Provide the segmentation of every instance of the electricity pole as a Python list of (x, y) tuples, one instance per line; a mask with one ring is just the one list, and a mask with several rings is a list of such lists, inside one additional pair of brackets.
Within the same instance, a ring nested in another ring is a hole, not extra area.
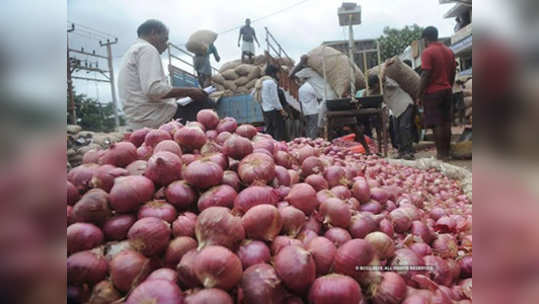
[[(72, 80), (71, 75), (73, 71), (72, 67), (71, 66), (71, 59), (69, 55), (69, 33), (67, 36), (67, 91), (69, 99), (69, 103), (70, 123), (72, 124), (76, 124), (76, 108), (74, 103), (73, 92)], [(74, 31), (74, 24), (72, 24), (70, 29), (67, 30), (68, 33)]]
[(109, 72), (109, 78), (111, 85), (111, 90), (113, 105), (113, 111), (115, 119), (115, 128), (118, 128), (119, 124), (119, 120), (117, 107), (117, 103), (115, 85), (113, 69), (112, 57), (111, 44), (115, 44), (119, 41), (116, 37), (113, 42), (112, 40), (111, 42), (108, 38), (106, 43), (99, 42), (101, 46), (106, 46), (107, 50), (107, 57)]

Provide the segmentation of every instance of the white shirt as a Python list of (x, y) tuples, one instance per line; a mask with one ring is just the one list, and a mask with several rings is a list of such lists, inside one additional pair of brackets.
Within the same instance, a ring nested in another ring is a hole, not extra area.
[(162, 99), (162, 97), (169, 93), (172, 88), (164, 72), (160, 55), (157, 49), (148, 42), (142, 39), (138, 39), (127, 51), (124, 55), (120, 67), (118, 81), (119, 96), (122, 103), (127, 122), (131, 128), (136, 129), (144, 127), (156, 128), (162, 124), (171, 120), (175, 114), (177, 106), (174, 98)]
[(279, 100), (276, 81), (272, 79), (267, 79), (262, 83), (261, 96), (262, 101), (261, 103), (263, 111), (266, 112), (274, 110), (282, 110), (282, 106)]
[(308, 115), (314, 115), (319, 113), (319, 109), (318, 96), (315, 91), (313, 87), (306, 81), (299, 89), (298, 93), (300, 101), (302, 105), (303, 114), (307, 116)]
[(395, 81), (388, 77), (387, 76), (384, 85), (384, 101), (393, 113), (394, 117), (398, 117), (407, 109), (410, 104), (413, 104), (413, 101), (410, 95), (400, 88), (400, 87)]

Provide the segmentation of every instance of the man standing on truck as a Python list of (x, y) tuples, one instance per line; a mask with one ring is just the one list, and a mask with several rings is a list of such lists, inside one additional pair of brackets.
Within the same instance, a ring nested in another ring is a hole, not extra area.
[(240, 30), (238, 40), (238, 47), (240, 47), (240, 40), (242, 40), (242, 45), (241, 60), (244, 64), (244, 57), (247, 56), (249, 57), (248, 63), (252, 63), (252, 58), (255, 54), (254, 40), (256, 42), (259, 48), (260, 46), (256, 36), (255, 29), (250, 26), (251, 22), (249, 18), (245, 19), (245, 24)]
[(206, 87), (210, 86), (211, 82), (212, 70), (210, 62), (210, 55), (213, 54), (216, 61), (218, 62), (220, 61), (220, 57), (213, 43), (208, 47), (208, 50), (205, 55), (196, 55), (193, 59), (194, 63), (193, 66), (197, 73), (199, 83), (202, 88), (206, 88)]
[(138, 39), (127, 51), (124, 55), (120, 67), (118, 81), (119, 95), (129, 127), (135, 129), (146, 127), (156, 128), (174, 118), (181, 118), (175, 99), (183, 97), (191, 97), (196, 103), (203, 102), (208, 99), (207, 93), (198, 88), (187, 88), (171, 87), (164, 72), (160, 55), (167, 49), (168, 29), (163, 23), (157, 20), (147, 20), (137, 28)]
[(255, 84), (254, 99), (261, 104), (266, 131), (266, 133), (272, 135), (273, 138), (277, 140), (285, 140), (286, 135), (285, 132), (285, 123), (284, 119), (287, 115), (282, 106), (278, 94), (277, 76), (278, 68), (270, 63), (266, 68), (264, 77), (260, 78)]
[(424, 123), (426, 128), (433, 128), (437, 152), (437, 158), (441, 160), (448, 160), (450, 156), (451, 128), (451, 116), (452, 88), (455, 80), (456, 72), (456, 63), (454, 54), (448, 47), (438, 41), (438, 30), (434, 27), (430, 26), (425, 29), (422, 36), (424, 39), (427, 47), (422, 54), (422, 73), (420, 90), (417, 102), (423, 104), (424, 110)]

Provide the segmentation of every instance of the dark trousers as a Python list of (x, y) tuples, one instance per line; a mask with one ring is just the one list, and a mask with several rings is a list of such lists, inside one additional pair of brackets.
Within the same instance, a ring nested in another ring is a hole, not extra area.
[(271, 135), (275, 140), (286, 140), (285, 127), (285, 122), (283, 117), (280, 112), (276, 110), (271, 111), (263, 112), (263, 116), (266, 129), (266, 133)]
[(407, 109), (396, 119), (396, 122), (398, 145), (399, 154), (411, 154), (415, 153), (413, 146), (413, 136), (414, 128), (413, 124), (414, 114), (414, 107), (410, 104)]
[(426, 95), (423, 97), (423, 102), (425, 114), (425, 126), (433, 128), (437, 153), (437, 158), (444, 160), (450, 157), (451, 128), (451, 114), (450, 116), (452, 97), (452, 93), (451, 89), (449, 89)]

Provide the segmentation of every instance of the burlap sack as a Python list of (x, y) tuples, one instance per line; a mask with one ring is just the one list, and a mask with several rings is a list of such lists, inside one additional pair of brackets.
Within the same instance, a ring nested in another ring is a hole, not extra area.
[(219, 84), (223, 84), (225, 80), (223, 76), (220, 74), (215, 74), (212, 78), (213, 82)]
[(385, 75), (390, 78), (396, 81), (403, 90), (409, 94), (414, 98), (418, 95), (420, 87), (421, 80), (419, 75), (411, 68), (407, 65), (402, 62), (398, 57), (394, 57), (385, 67)]
[(254, 87), (254, 86), (258, 78), (255, 78), (251, 80), (244, 86), (249, 89), (255, 88)]
[(241, 88), (236, 89), (235, 93), (239, 95), (242, 95), (249, 94), (249, 90), (243, 87), (239, 87)]
[(262, 71), (260, 67), (256, 66), (254, 66), (254, 67), (247, 76), (249, 80), (250, 81), (254, 79), (258, 78), (262, 75)]
[(355, 87), (356, 91), (359, 90), (366, 88), (366, 81), (365, 77), (363, 73), (355, 63), (353, 66), (354, 67), (355, 75)]
[[(219, 83), (215, 83), (214, 85), (217, 91), (224, 91), (225, 89), (224, 85)], [(224, 84), (224, 81), (223, 82)]]
[(240, 77), (234, 81), (234, 82), (237, 87), (241, 87), (245, 85), (249, 82), (249, 80), (247, 76), (242, 76), (244, 77)]
[(254, 64), (260, 66), (265, 64), (266, 63), (266, 59), (265, 55), (259, 55), (254, 57)]
[(468, 79), (470, 80), (466, 81), (465, 86), (466, 89), (471, 90), (472, 90), (472, 79)]
[(246, 76), (250, 74), (253, 70), (257, 68), (257, 66), (256, 65), (246, 64), (241, 64), (235, 68), (235, 72), (240, 76)]
[(464, 102), (465, 108), (473, 107), (472, 106), (472, 97), (470, 96), (468, 97), (464, 97)]
[(294, 61), (288, 57), (278, 58), (278, 62), (281, 66), (285, 65), (283, 66), (293, 67), (294, 65)]
[(221, 73), (230, 69), (234, 69), (241, 64), (241, 60), (240, 59), (236, 59), (238, 60), (231, 61), (223, 64), (219, 70)]
[(472, 90), (470, 89), (465, 89), (461, 92), (463, 92), (463, 96), (466, 97), (471, 97), (472, 95)]
[(223, 79), (228, 80), (235, 81), (238, 77), (238, 76), (234, 70), (230, 69), (223, 72), (220, 74), (225, 78)]
[(350, 63), (348, 57), (339, 51), (333, 48), (325, 46), (320, 46), (310, 51), (307, 55), (308, 56), (307, 65), (310, 67), (323, 77), (323, 62), (325, 61), (327, 81), (339, 98), (350, 93), (350, 84), (352, 76)]
[(217, 38), (217, 33), (207, 30), (200, 30), (193, 33), (189, 38), (186, 47), (189, 51), (198, 55), (205, 55), (207, 52), (209, 47)]
[(377, 66), (370, 68), (367, 72), (367, 77), (368, 77), (372, 75), (380, 76), (381, 69), (381, 65), (377, 65)]
[(225, 91), (223, 90), (218, 90), (220, 91), (216, 91), (209, 95), (210, 98), (215, 100), (219, 100), (224, 95)]
[(223, 84), (226, 89), (231, 91), (235, 91), (237, 88), (237, 87), (233, 81), (225, 81)]

